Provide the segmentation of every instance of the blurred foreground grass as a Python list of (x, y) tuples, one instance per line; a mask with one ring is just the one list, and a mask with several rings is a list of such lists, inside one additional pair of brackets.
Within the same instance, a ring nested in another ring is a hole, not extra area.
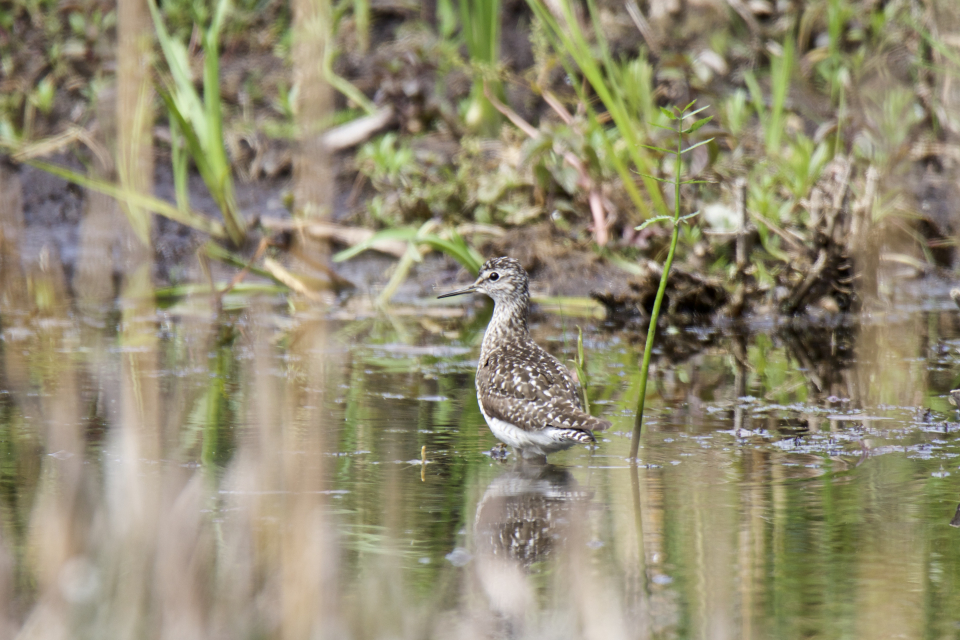
[(784, 326), (769, 335), (726, 335), (705, 328), (665, 330), (649, 394), (649, 430), (637, 465), (627, 464), (632, 407), (639, 381), (631, 332), (605, 335), (589, 317), (581, 340), (565, 315), (534, 326), (537, 340), (565, 359), (576, 357), (590, 379), (591, 406), (615, 424), (597, 450), (573, 450), (554, 457), (555, 466), (532, 470), (494, 463), (485, 453), (495, 443), (475, 404), (473, 353), (486, 319), (377, 314), (365, 320), (334, 321), (249, 291), (242, 309), (218, 313), (214, 298), (199, 295), (162, 310), (155, 308), (148, 277), (130, 278), (117, 304), (85, 309), (66, 292), (63, 267), (53, 253), (36, 262), (20, 262), (15, 178), (0, 171), (0, 186), (14, 196), (0, 202), (0, 257), (15, 268), (0, 271), (0, 616), (5, 638), (129, 637), (188, 638), (687, 638), (726, 629), (734, 637), (883, 637), (890, 629), (905, 638), (950, 637), (960, 619), (960, 553), (950, 521), (960, 497), (960, 430), (945, 397), (960, 371), (960, 325), (955, 311), (924, 295), (902, 294), (892, 312), (863, 326)]

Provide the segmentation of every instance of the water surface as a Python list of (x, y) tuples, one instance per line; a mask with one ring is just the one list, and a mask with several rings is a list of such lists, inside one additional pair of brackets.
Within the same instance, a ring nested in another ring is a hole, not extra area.
[(664, 328), (638, 465), (627, 461), (635, 407), (641, 334), (556, 312), (535, 316), (534, 337), (562, 360), (573, 357), (577, 324), (585, 329), (591, 409), (614, 423), (598, 444), (553, 454), (547, 467), (497, 461), (490, 453), (496, 443), (477, 408), (473, 369), (488, 311), (456, 305), (336, 321), (313, 312), (292, 313), (269, 298), (216, 317), (204, 299), (183, 301), (165, 310), (133, 303), (99, 316), (52, 303), (37, 315), (3, 315), (0, 380), (0, 574), (5, 630), (28, 636), (431, 638), (899, 638), (960, 637), (960, 418), (946, 398), (960, 376), (960, 316), (936, 287), (925, 299), (904, 298), (862, 320), (758, 321), (745, 328)]

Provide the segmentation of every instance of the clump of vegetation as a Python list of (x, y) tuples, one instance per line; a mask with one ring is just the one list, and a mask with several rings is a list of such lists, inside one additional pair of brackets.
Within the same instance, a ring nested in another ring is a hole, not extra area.
[[(365, 208), (363, 223), (386, 227), (435, 219), (457, 223), (468, 222), (514, 227), (548, 219), (559, 229), (570, 233), (576, 226), (585, 231), (577, 212), (588, 207), (588, 197), (579, 189), (583, 174), (613, 181), (616, 177), (605, 170), (596, 148), (599, 144), (581, 136), (571, 127), (563, 125), (546, 131), (543, 135), (525, 140), (516, 135), (505, 135), (497, 142), (475, 137), (462, 139), (458, 148), (434, 139), (410, 141), (389, 133), (364, 145), (357, 154), (357, 168), (378, 191)], [(589, 159), (578, 163), (579, 171), (564, 160), (564, 156), (574, 154), (576, 149)]]
[(0, 138), (16, 141), (49, 134), (61, 122), (78, 122), (85, 113), (103, 76), (103, 67), (113, 54), (110, 43), (114, 36), (116, 13), (113, 3), (99, 0), (84, 0), (66, 5), (49, 0), (20, 0), (6, 3), (0, 9), (0, 119)]
[[(852, 283), (869, 281), (869, 271), (884, 260), (910, 265), (951, 258), (952, 222), (924, 211), (922, 202), (959, 131), (949, 88), (960, 61), (936, 27), (957, 22), (956, 7), (945, 0), (932, 2), (922, 16), (899, 4), (849, 0), (731, 9), (719, 0), (694, 14), (644, 14), (642, 7), (597, 0), (582, 9), (565, 0), (520, 5), (491, 2), (436, 3), (436, 16), (380, 7), (358, 0), (337, 5), (332, 14), (333, 41), (317, 63), (338, 92), (334, 125), (389, 113), (380, 126), (346, 144), (339, 172), (370, 183), (376, 192), (337, 217), (377, 230), (417, 230), (428, 222), (450, 230), (474, 223), (516, 228), (546, 222), (566, 241), (595, 241), (598, 254), (650, 281), (635, 260), (643, 253), (660, 261), (669, 251), (672, 235), (642, 222), (671, 212), (676, 195), (660, 193), (670, 120), (658, 107), (698, 100), (711, 104), (711, 123), (693, 134), (688, 174), (716, 186), (681, 188), (680, 197), (704, 212), (704, 224), (680, 229), (676, 273), (728, 283), (713, 311), (737, 317), (754, 308), (797, 314), (814, 307), (829, 312), (856, 309), (861, 297)], [(188, 172), (197, 169), (224, 215), (223, 234), (237, 245), (245, 234), (245, 215), (230, 194), (234, 178), (283, 173), (292, 167), (297, 81), (291, 74), (291, 16), (286, 3), (247, 0), (209, 5), (179, 0), (162, 3), (154, 18), (164, 59), (159, 108), (168, 111), (163, 144), (171, 147), (178, 202), (151, 206), (218, 238), (221, 228), (189, 216)], [(34, 141), (33, 151), (63, 150), (80, 141), (93, 124), (93, 100), (110, 78), (110, 39), (115, 38), (116, 16), (112, 4), (90, 0), (55, 7), (46, 0), (19, 0), (0, 11), (0, 54), (5, 92), (0, 105), (0, 135), (13, 150)], [(637, 283), (636, 294), (606, 298), (649, 322), (650, 286)], [(885, 245), (880, 239), (892, 229), (910, 229), (913, 244)], [(73, 133), (55, 143), (36, 139), (68, 125)], [(505, 11), (521, 19), (500, 20)]]
[(168, 32), (162, 16), (151, 2), (150, 7), (156, 31), (170, 76), (161, 89), (160, 93), (168, 112), (171, 135), (172, 158), (178, 206), (185, 210), (189, 208), (188, 177), (188, 156), (197, 169), (220, 210), (230, 240), (237, 246), (241, 246), (246, 238), (247, 225), (237, 205), (233, 184), (232, 168), (226, 152), (223, 131), (223, 109), (219, 92), (220, 74), (219, 51), (221, 33), (229, 4), (228, 0), (219, 0), (209, 23), (201, 28), (201, 45), (204, 55), (202, 96), (195, 88), (186, 46)]

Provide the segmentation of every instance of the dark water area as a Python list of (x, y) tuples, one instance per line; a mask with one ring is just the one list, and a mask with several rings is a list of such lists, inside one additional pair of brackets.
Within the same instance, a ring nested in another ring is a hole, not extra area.
[(493, 459), (495, 441), (476, 406), (474, 367), (489, 309), (430, 303), (409, 313), (336, 321), (312, 312), (291, 313), (270, 298), (215, 319), (202, 296), (163, 310), (130, 304), (97, 319), (56, 305), (31, 318), (3, 315), (0, 379), (0, 579), (5, 632), (24, 637), (131, 635), (154, 637), (508, 638), (896, 638), (960, 637), (960, 416), (947, 399), (960, 380), (960, 317), (941, 282), (913, 283), (863, 319), (759, 320), (748, 327), (663, 328), (638, 465), (628, 461), (642, 338), (597, 319), (542, 312), (535, 317), (534, 338), (562, 360), (574, 358), (577, 325), (584, 329), (591, 410), (614, 423), (596, 445), (553, 454), (547, 467)]

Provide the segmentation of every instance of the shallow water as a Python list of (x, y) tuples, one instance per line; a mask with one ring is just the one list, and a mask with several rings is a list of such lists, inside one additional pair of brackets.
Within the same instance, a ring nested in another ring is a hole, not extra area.
[(858, 323), (828, 320), (798, 324), (759, 321), (743, 331), (665, 328), (638, 465), (628, 463), (641, 338), (593, 319), (541, 313), (534, 324), (535, 339), (562, 358), (573, 357), (577, 324), (584, 328), (592, 411), (614, 422), (599, 444), (552, 455), (548, 467), (496, 461), (489, 453), (496, 443), (477, 409), (472, 371), (489, 309), (470, 307), (466, 318), (437, 311), (336, 321), (263, 303), (215, 318), (202, 298), (159, 311), (134, 302), (97, 317), (52, 303), (30, 317), (5, 311), (0, 348), (0, 587), (5, 635), (37, 636), (428, 638), (883, 638), (960, 637), (960, 521), (954, 519), (960, 499), (960, 417), (946, 399), (960, 381), (960, 315), (938, 288), (924, 287), (926, 298), (904, 298)]

